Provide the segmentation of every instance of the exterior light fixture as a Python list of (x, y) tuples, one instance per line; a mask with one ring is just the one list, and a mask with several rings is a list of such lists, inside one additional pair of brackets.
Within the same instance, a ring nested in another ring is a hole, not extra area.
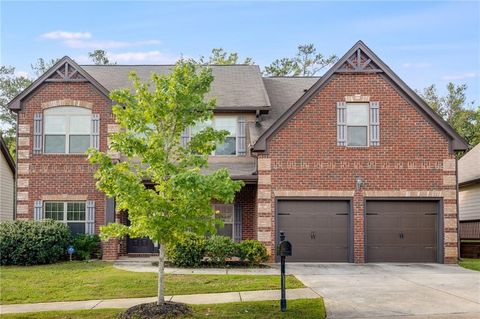
[(356, 177), (355, 178), (355, 185), (356, 191), (358, 191), (365, 186), (365, 183), (362, 177), (358, 176)]

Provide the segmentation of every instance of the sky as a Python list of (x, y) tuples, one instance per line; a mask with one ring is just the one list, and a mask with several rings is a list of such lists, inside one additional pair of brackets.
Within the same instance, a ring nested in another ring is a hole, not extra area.
[(228, 51), (237, 52), (243, 57), (252, 57), (255, 63), (263, 67), (278, 58), (295, 56), (298, 44), (313, 43), (323, 55), (336, 54), (340, 57), (359, 40), (363, 41), (407, 83), (414, 89), (421, 89), (434, 83), (442, 94), (448, 82), (468, 85), (467, 99), (480, 105), (480, 1), (432, 1), (374, 2), (316, 1), (302, 2), (268, 1), (237, 2), (229, 1), (194, 2), (126, 1), (83, 1), (25, 2), (0, 0), (1, 18), (0, 64), (14, 66), (18, 74), (33, 74), (29, 65), (41, 57), (47, 59), (68, 55), (81, 63), (88, 63), (88, 52), (101, 48), (108, 52), (110, 59), (120, 64), (165, 64), (174, 62), (180, 56), (191, 57), (208, 56), (212, 48), (221, 47)]

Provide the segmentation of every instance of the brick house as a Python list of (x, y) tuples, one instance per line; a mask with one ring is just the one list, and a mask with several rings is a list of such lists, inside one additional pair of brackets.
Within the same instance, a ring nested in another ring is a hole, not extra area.
[[(454, 152), (468, 148), (466, 142), (427, 106), (391, 69), (360, 40), (323, 77), (262, 77), (259, 67), (246, 65), (212, 66), (214, 80), (209, 96), (218, 98), (214, 121), (206, 124), (231, 131), (225, 143), (210, 158), (208, 171), (227, 166), (233, 179), (242, 179), (246, 185), (237, 195), (234, 205), (217, 205), (226, 226), (218, 232), (236, 240), (259, 239), (273, 253), (280, 229), (285, 231), (295, 251), (290, 261), (381, 262), (455, 262), (458, 256), (456, 166)], [(172, 66), (80, 66), (66, 56), (8, 104), (18, 115), (17, 219), (52, 218), (66, 222), (74, 232), (97, 233), (100, 226), (114, 221), (128, 223), (128, 213), (115, 211), (114, 201), (95, 189), (92, 168), (82, 152), (90, 146), (108, 151), (108, 133), (119, 130), (111, 112), (108, 94), (112, 89), (129, 86), (128, 73), (134, 69), (141, 78), (148, 79), (150, 72), (167, 73)], [(149, 254), (155, 252), (155, 246), (148, 238), (112, 240), (104, 244), (104, 258), (115, 259), (124, 254)], [(186, 140), (195, 132), (193, 127), (181, 137)], [(123, 156), (110, 152), (111, 157), (121, 161)]]

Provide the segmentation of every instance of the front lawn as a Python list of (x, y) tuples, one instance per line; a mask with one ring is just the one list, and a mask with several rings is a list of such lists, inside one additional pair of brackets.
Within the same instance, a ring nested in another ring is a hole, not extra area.
[(463, 258), (458, 264), (464, 268), (477, 271), (480, 271), (480, 259)]
[[(233, 318), (244, 319), (270, 319), (274, 318), (303, 319), (321, 319), (325, 318), (325, 309), (322, 299), (301, 299), (297, 300), (289, 300), (287, 303), (287, 312), (282, 314), (279, 309), (279, 301), (246, 302), (206, 305), (191, 305), (194, 310), (194, 315), (185, 318), (196, 319), (204, 318), (217, 319), (229, 319)], [(101, 309), (97, 310), (90, 310), (59, 312), (45, 312), (18, 314), (8, 314), (2, 315), (2, 319), (82, 319), (86, 318), (107, 319), (113, 319), (124, 310), (118, 309)]]
[[(157, 290), (157, 275), (153, 273), (137, 273), (116, 269), (110, 263), (102, 262), (66, 262), (50, 265), (22, 267), (16, 266), (0, 267), (0, 304), (30, 303), (98, 299), (145, 297), (156, 296)], [(165, 278), (166, 295), (176, 295), (239, 291), (280, 289), (280, 276), (264, 275), (179, 275), (167, 274)], [(290, 275), (287, 279), (287, 288), (299, 288), (304, 287), (302, 283)]]

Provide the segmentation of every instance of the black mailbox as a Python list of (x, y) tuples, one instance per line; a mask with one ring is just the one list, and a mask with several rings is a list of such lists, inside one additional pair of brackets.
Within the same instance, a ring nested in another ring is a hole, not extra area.
[(292, 256), (292, 246), (290, 242), (285, 240), (283, 240), (278, 244), (277, 251), (277, 255), (280, 256)]
[(277, 255), (280, 256), (281, 262), (281, 297), (280, 301), (281, 311), (285, 312), (287, 307), (286, 294), (285, 270), (285, 265), (286, 257), (292, 255), (292, 246), (290, 242), (285, 239), (285, 233), (282, 231), (280, 231), (280, 241), (277, 247)]

